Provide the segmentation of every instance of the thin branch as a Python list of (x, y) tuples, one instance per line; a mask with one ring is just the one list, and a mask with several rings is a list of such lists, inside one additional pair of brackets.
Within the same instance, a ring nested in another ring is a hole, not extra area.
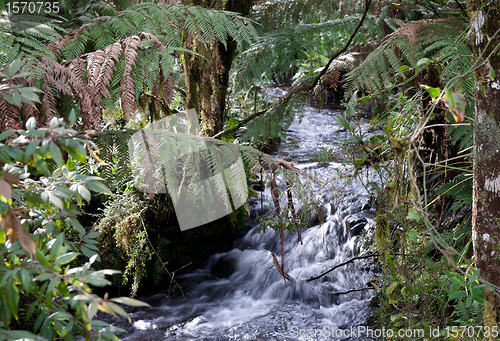
[(346, 294), (354, 292), (364, 291), (369, 290), (375, 290), (375, 288), (373, 287), (365, 287), (367, 288), (353, 289), (346, 291), (342, 292), (338, 292), (330, 293), (330, 295), (339, 295)]
[(218, 139), (231, 133), (235, 132), (242, 127), (254, 119), (266, 113), (271, 109), (277, 106), (287, 102), (292, 98), (292, 96), (298, 93), (302, 93), (302, 90), (306, 90), (308, 92), (316, 86), (320, 79), (327, 71), (332, 61), (347, 50), (363, 23), (367, 15), (372, 0), (366, 0), (363, 15), (360, 21), (344, 47), (333, 55), (320, 73), (309, 86), (305, 85), (301, 85), (291, 90), (283, 97), (276, 103), (264, 110), (254, 113), (250, 115), (244, 119), (239, 123), (233, 127), (227, 129), (214, 135), (213, 138)]
[(306, 282), (310, 282), (318, 279), (326, 275), (334, 270), (338, 268), (346, 265), (353, 262), (353, 261), (361, 259), (365, 259), (373, 257), (377, 257), (381, 255), (378, 254), (370, 254), (372, 255), (360, 256), (354, 257), (345, 262), (338, 264), (325, 272), (315, 277), (312, 277), (306, 280)]
[(275, 105), (272, 106), (264, 110), (256, 112), (255, 113), (248, 116), (236, 125), (214, 135), (213, 138), (218, 139), (224, 136), (232, 133), (237, 131), (237, 130), (245, 125), (257, 117), (260, 116), (268, 111), (268, 110)]
[(334, 59), (335, 59), (347, 50), (355, 36), (361, 27), (367, 15), (369, 8), (371, 4), (372, 0), (366, 0), (365, 3), (365, 7), (362, 18), (361, 19), (354, 31), (345, 45), (342, 49), (333, 54), (328, 62), (322, 70), (317, 76), (309, 87), (309, 90), (313, 89), (318, 83), (321, 78), (328, 70), (330, 66)]
[[(152, 249), (156, 255), (162, 266), (167, 273), (170, 278), (171, 279), (170, 284), (174, 283), (174, 288), (177, 286), (179, 289), (184, 299), (185, 299), (185, 297), (184, 292), (182, 288), (174, 278), (175, 274), (175, 272), (191, 264), (192, 263), (189, 263), (171, 273), (167, 268), (159, 255), (153, 245), (149, 238), (146, 227), (145, 226), (144, 221), (140, 220), (144, 228), (145, 234), (146, 232), (146, 237)], [(170, 292), (170, 287), (169, 290)]]

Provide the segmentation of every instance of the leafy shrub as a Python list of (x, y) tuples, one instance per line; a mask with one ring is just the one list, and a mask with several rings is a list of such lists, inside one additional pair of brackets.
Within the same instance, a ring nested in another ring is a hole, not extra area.
[[(75, 334), (83, 334), (88, 339), (117, 339), (113, 332), (122, 331), (94, 318), (98, 310), (115, 315), (129, 316), (118, 303), (140, 306), (144, 303), (125, 297), (110, 299), (106, 297), (102, 298), (92, 293), (92, 287), (100, 287), (112, 284), (104, 276), (115, 274), (115, 270), (93, 270), (92, 265), (98, 260), (96, 239), (101, 233), (94, 231), (87, 232), (78, 221), (81, 207), (92, 198), (91, 192), (111, 194), (110, 190), (99, 182), (100, 178), (80, 174), (67, 166), (65, 161), (68, 155), (81, 162), (86, 162), (86, 150), (93, 147), (84, 134), (68, 128), (62, 119), (53, 118), (49, 127), (37, 129), (35, 118), (27, 120), (26, 130), (9, 130), (0, 134), (0, 210), (3, 228), (0, 232), (0, 255), (2, 262), (0, 269), (0, 339), (41, 339), (37, 335), (49, 340), (60, 337), (66, 340), (73, 340)], [(32, 332), (20, 330), (10, 330), (12, 319), (19, 319), (19, 298), (27, 296), (31, 302), (27, 317), (36, 316)], [(70, 123), (74, 123), (76, 114), (70, 114)]]

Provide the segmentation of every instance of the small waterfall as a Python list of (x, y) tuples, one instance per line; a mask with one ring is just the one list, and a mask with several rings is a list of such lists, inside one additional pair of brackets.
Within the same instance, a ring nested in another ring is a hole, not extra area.
[[(186, 291), (185, 297), (170, 299), (163, 293), (144, 299), (154, 307), (130, 313), (134, 324), (126, 324), (117, 320), (114, 324), (130, 332), (122, 336), (122, 340), (281, 340), (372, 340), (356, 332), (371, 313), (368, 306), (373, 290), (338, 295), (334, 293), (368, 287), (367, 282), (376, 278), (376, 267), (368, 260), (358, 260), (335, 270), (320, 279), (309, 282), (305, 281), (358, 254), (361, 248), (359, 234), (364, 230), (372, 229), (374, 225), (374, 213), (369, 204), (369, 196), (363, 186), (355, 181), (350, 183), (340, 180), (332, 182), (331, 187), (321, 193), (323, 223), (315, 225), (302, 232), (303, 246), (297, 240), (297, 235), (287, 231), (285, 239), (285, 272), (299, 281), (286, 283), (273, 265), (271, 254), (280, 255), (279, 235), (269, 228), (262, 234), (255, 225), (237, 242), (232, 250), (226, 253), (212, 255), (204, 268), (176, 278)], [(345, 166), (335, 162), (318, 165), (318, 156), (322, 148), (333, 148), (332, 143), (349, 136), (336, 122), (335, 117), (340, 113), (330, 110), (320, 110), (308, 107), (301, 121), (296, 120), (287, 133), (288, 141), (280, 146), (274, 155), (295, 162), (297, 166), (326, 180)], [(260, 198), (251, 203), (253, 217), (260, 211)], [(268, 206), (271, 201), (269, 193), (264, 193), (264, 204)], [(342, 337), (336, 331), (343, 330)]]

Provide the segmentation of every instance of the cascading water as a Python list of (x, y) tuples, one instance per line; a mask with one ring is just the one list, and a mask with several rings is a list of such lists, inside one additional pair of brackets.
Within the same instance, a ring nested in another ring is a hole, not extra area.
[[(359, 260), (337, 269), (317, 280), (309, 282), (305, 281), (356, 255), (360, 248), (358, 234), (364, 229), (373, 228), (373, 213), (367, 204), (369, 196), (363, 186), (354, 180), (350, 184), (340, 180), (333, 183), (336, 189), (324, 190), (321, 194), (322, 201), (328, 203), (322, 208), (323, 223), (313, 226), (302, 232), (303, 245), (298, 242), (296, 234), (286, 232), (285, 245), (285, 272), (299, 281), (286, 283), (272, 263), (272, 254), (280, 256), (280, 245), (278, 233), (268, 228), (265, 233), (260, 233), (258, 225), (251, 228), (244, 237), (236, 242), (234, 249), (226, 253), (213, 255), (204, 268), (177, 278), (186, 293), (185, 297), (170, 299), (163, 293), (144, 299), (154, 307), (130, 313), (133, 325), (116, 320), (113, 324), (125, 329), (130, 333), (120, 335), (122, 340), (330, 340), (373, 340), (360, 332), (358, 326), (362, 326), (371, 313), (368, 306), (374, 290), (354, 292), (338, 295), (334, 293), (367, 287), (367, 281), (375, 279), (374, 265), (368, 261)], [(334, 118), (339, 112), (308, 107), (301, 121), (296, 120), (287, 132), (288, 139), (273, 154), (278, 157), (295, 162), (296, 166), (326, 180), (343, 167), (340, 163), (330, 162), (319, 167), (317, 162), (322, 148), (332, 148), (332, 143), (349, 136), (338, 124)], [(252, 203), (252, 214), (256, 215), (261, 206), (260, 198)], [(264, 193), (264, 206), (268, 206), (272, 199), (268, 193)]]

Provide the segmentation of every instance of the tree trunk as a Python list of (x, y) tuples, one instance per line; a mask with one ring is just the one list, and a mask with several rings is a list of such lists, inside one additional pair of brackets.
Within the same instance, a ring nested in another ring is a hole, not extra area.
[[(474, 61), (480, 63), (486, 61), (483, 65), (475, 70), (476, 82), (474, 136), (474, 166), (472, 234), (475, 262), (483, 278), (496, 286), (500, 286), (500, 109), (500, 56), (497, 51), (492, 54), (492, 50), (500, 43), (500, 35), (493, 36), (500, 28), (500, 3), (481, 0), (474, 0), (471, 6), (472, 33)], [(495, 307), (499, 307), (498, 295), (487, 295), (487, 299)]]
[[(185, 48), (192, 50), (205, 57), (206, 60), (200, 57), (188, 54), (183, 54), (183, 63), (186, 86), (186, 103), (187, 109), (194, 108), (201, 119), (201, 124), (204, 136), (212, 136), (223, 130), (224, 122), (224, 116), (226, 108), (226, 99), (229, 81), (229, 73), (237, 46), (235, 42), (230, 38), (227, 44), (227, 48), (220, 42), (211, 47), (202, 45), (195, 37), (188, 36), (185, 41)], [(225, 10), (237, 12), (243, 15), (247, 15), (251, 7), (251, 0), (229, 0), (225, 1), (217, 0), (213, 2), (200, 0), (188, 1), (189, 4), (212, 8), (219, 10)]]

